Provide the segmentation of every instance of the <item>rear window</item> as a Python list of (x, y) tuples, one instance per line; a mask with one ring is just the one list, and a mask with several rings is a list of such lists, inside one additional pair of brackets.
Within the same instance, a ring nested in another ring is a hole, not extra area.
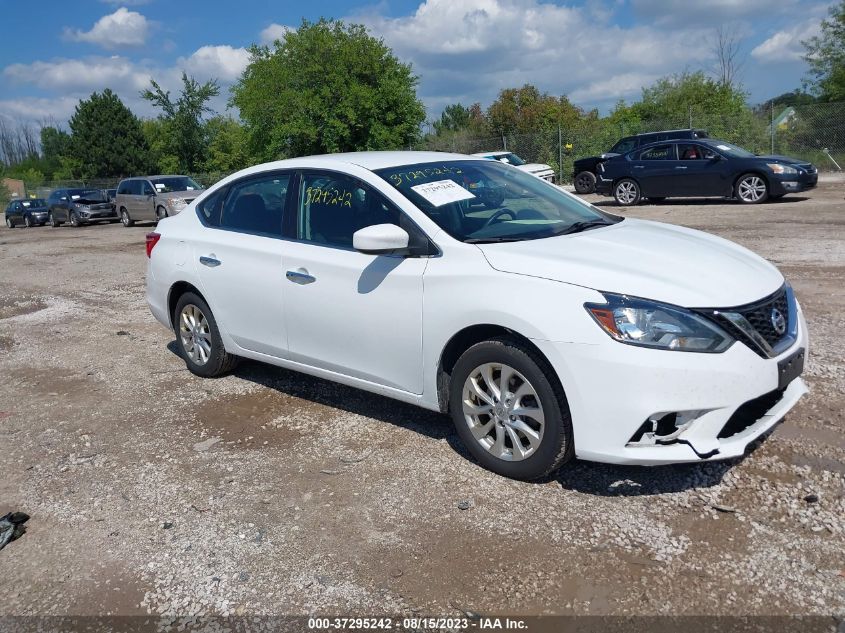
[(35, 208), (42, 207), (46, 206), (46, 202), (42, 199), (30, 199), (21, 201), (21, 205), (25, 208)]

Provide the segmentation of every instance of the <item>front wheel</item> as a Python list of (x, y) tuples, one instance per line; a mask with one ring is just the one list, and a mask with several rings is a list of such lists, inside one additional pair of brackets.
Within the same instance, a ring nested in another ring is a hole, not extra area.
[(31, 221), (31, 216), (27, 215), (24, 219), (24, 223), (26, 228), (32, 228), (33, 226), (32, 219)]
[(614, 188), (614, 197), (618, 204), (622, 206), (633, 206), (639, 203), (641, 199), (641, 191), (637, 182), (631, 179), (626, 178), (618, 182)]
[(568, 405), (560, 387), (550, 380), (553, 370), (536, 352), (509, 338), (497, 338), (474, 345), (460, 357), (453, 370), (450, 382), (450, 412), (459, 435), (469, 451), (482, 466), (503, 476), (524, 480), (535, 480), (549, 475), (574, 456), (573, 435)]
[(55, 220), (54, 216), (51, 211), (48, 216), (48, 223), (49, 223), (51, 227), (55, 228), (60, 226), (59, 222)]
[(768, 185), (764, 178), (756, 174), (745, 174), (737, 182), (735, 192), (736, 197), (742, 204), (756, 204), (764, 202), (768, 197)]
[(126, 209), (121, 209), (121, 221), (124, 227), (128, 228), (133, 226), (134, 222), (129, 215)]
[(74, 213), (72, 210), (69, 217), (70, 225), (75, 228), (80, 226), (80, 221), (78, 216), (75, 211)]
[(8, 229), (12, 229), (15, 228), (15, 224), (13, 220), (11, 218), (7, 217), (6, 216), (5, 222)]
[(166, 209), (163, 207), (158, 207), (156, 210), (156, 217), (157, 221), (160, 221), (168, 217), (168, 213)]
[(595, 192), (596, 178), (594, 173), (587, 171), (582, 171), (575, 176), (574, 183), (575, 191), (580, 194), (590, 194)]
[(231, 371), (237, 363), (238, 358), (225, 350), (216, 322), (210, 309), (204, 300), (195, 293), (189, 292), (181, 296), (174, 311), (173, 318), (174, 330), (181, 355), (192, 373), (202, 377), (216, 377)]

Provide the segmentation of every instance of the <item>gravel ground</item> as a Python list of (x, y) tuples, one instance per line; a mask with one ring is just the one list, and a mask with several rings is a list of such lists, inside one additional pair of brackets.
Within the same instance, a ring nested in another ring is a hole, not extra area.
[[(743, 460), (677, 467), (623, 468), (576, 461), (545, 484), (509, 481), (483, 470), (468, 458), (446, 417), (299, 374), (249, 362), (225, 378), (204, 381), (189, 374), (175, 352), (174, 337), (152, 319), (144, 300), (144, 226), (0, 230), (0, 513), (19, 509), (32, 515), (27, 533), (0, 552), (0, 615), (164, 614), (173, 616), (312, 613), (458, 615), (463, 612), (529, 614), (845, 614), (845, 426), (843, 420), (845, 381), (845, 208), (843, 184), (823, 184), (811, 194), (753, 207), (703, 200), (640, 206), (625, 214), (700, 228), (739, 242), (773, 261), (791, 280), (808, 317), (813, 346), (806, 377), (812, 391), (774, 432)], [(619, 211), (611, 201), (589, 197), (609, 209)]]

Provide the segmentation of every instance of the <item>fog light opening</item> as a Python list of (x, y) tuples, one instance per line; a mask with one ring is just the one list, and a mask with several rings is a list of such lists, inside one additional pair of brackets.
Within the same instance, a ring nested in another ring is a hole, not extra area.
[(666, 445), (678, 442), (678, 437), (691, 426), (693, 422), (706, 411), (697, 411), (669, 412), (662, 412), (651, 415), (638, 429), (628, 441), (627, 446), (645, 446)]

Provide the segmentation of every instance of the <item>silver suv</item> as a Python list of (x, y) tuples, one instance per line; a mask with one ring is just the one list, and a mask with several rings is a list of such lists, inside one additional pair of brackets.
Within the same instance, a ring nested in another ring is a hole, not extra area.
[(202, 193), (203, 188), (190, 177), (181, 175), (159, 175), (155, 176), (129, 178), (121, 181), (117, 189), (114, 203), (124, 227), (132, 227), (136, 221), (145, 221), (156, 222), (162, 218), (177, 214)]

